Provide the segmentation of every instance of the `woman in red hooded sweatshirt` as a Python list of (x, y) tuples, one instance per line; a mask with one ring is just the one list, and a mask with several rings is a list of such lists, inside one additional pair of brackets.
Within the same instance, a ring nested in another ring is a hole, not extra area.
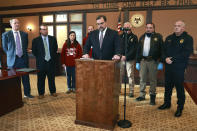
[(66, 93), (68, 94), (72, 92), (75, 92), (75, 59), (78, 59), (82, 57), (82, 49), (80, 45), (76, 39), (76, 33), (74, 31), (70, 31), (69, 33), (69, 37), (64, 44), (61, 52), (61, 62), (63, 67), (67, 66), (66, 67), (67, 77), (67, 81), (68, 91)]

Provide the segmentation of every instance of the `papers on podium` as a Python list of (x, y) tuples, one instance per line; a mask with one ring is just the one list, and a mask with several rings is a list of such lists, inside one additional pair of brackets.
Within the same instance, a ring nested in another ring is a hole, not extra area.
[(95, 60), (92, 58), (80, 58), (80, 60)]

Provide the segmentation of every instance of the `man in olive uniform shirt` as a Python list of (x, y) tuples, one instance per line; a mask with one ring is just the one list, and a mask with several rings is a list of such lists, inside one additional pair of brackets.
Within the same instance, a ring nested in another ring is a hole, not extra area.
[(177, 105), (177, 110), (175, 113), (175, 117), (179, 117), (182, 115), (182, 111), (184, 107), (185, 99), (185, 93), (183, 84), (184, 80), (184, 72), (187, 66), (188, 60), (190, 55), (193, 51), (193, 38), (186, 32), (185, 31), (185, 24), (184, 22), (179, 20), (175, 24), (174, 29), (174, 33), (170, 35), (166, 38), (163, 50), (162, 57), (165, 62), (165, 89), (164, 100), (164, 104), (159, 107), (158, 109), (162, 109), (161, 110), (170, 108), (171, 106), (171, 99), (172, 91), (174, 86), (176, 87), (178, 102), (177, 100), (178, 107)]
[(163, 42), (162, 35), (158, 33), (155, 32), (155, 25), (152, 23), (147, 23), (146, 26), (146, 30), (145, 34), (142, 35), (139, 40), (139, 46), (137, 52), (136, 65), (136, 69), (141, 70), (139, 71), (140, 77), (140, 96), (135, 99), (138, 101), (146, 100), (145, 99), (146, 92), (145, 92), (147, 77), (148, 76), (147, 73), (149, 74), (150, 87), (149, 91), (150, 97), (150, 105), (155, 105), (156, 90), (157, 82), (157, 71), (158, 69), (162, 69), (163, 66), (162, 63), (159, 63), (161, 56), (161, 49)]

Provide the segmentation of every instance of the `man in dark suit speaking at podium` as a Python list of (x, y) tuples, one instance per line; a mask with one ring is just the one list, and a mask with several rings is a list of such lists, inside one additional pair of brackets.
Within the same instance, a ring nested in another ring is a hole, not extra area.
[(83, 50), (84, 55), (81, 57), (85, 58), (89, 58), (89, 56), (88, 54), (90, 50), (91, 46), (93, 47), (92, 54), (93, 59), (108, 60), (119, 60), (120, 58), (120, 39), (118, 33), (118, 32), (107, 27), (107, 25), (106, 20), (107, 22), (106, 16), (102, 15), (99, 15), (96, 19), (97, 24), (98, 28), (97, 30), (91, 32), (88, 38), (84, 47), (84, 52)]

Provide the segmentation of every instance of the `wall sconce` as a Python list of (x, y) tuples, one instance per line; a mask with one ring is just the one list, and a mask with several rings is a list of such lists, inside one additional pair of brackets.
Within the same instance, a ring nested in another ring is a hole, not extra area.
[(32, 31), (32, 28), (29, 24), (27, 27), (27, 30)]

